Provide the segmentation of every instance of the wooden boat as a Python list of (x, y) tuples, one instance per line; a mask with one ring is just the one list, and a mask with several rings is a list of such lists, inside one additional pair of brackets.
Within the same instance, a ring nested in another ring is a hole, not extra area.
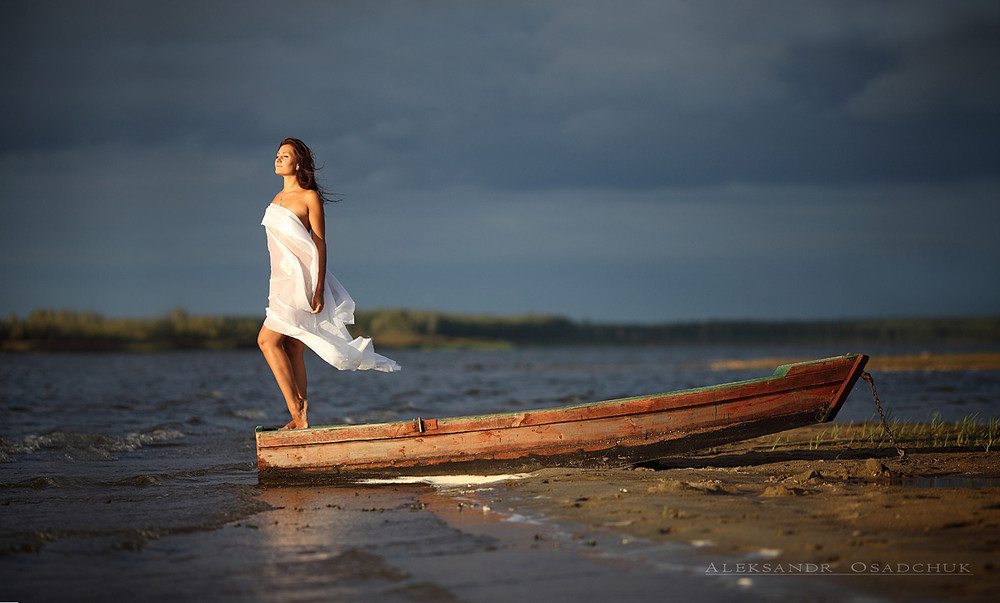
[(869, 358), (858, 353), (781, 366), (769, 377), (661, 394), (529, 411), (452, 418), (422, 419), (391, 423), (313, 427), (299, 430), (255, 430), (259, 480), (263, 482), (324, 479), (351, 480), (375, 477), (447, 474), (498, 474), (533, 470), (548, 466), (608, 468), (631, 465), (697, 449), (749, 438), (834, 419), (863, 370)]

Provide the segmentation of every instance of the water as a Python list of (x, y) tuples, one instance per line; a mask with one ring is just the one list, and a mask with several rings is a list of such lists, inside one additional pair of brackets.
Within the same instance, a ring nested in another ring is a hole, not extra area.
[[(628, 571), (581, 560), (570, 548), (539, 558), (530, 544), (510, 544), (510, 531), (473, 527), (440, 511), (450, 505), (428, 486), (265, 488), (257, 486), (253, 427), (284, 425), (288, 415), (269, 371), (256, 351), (144, 354), (44, 354), (0, 355), (0, 600), (70, 599), (99, 600), (142, 592), (145, 599), (207, 598), (220, 600), (449, 599), (501, 600), (534, 587), (562, 593), (577, 592), (578, 600), (598, 600), (624, 585), (608, 577), (624, 575), (633, 594), (662, 588), (664, 573), (683, 582), (683, 555), (665, 553), (671, 560)], [(452, 416), (527, 409), (669, 391), (765, 376), (770, 370), (712, 371), (710, 360), (764, 356), (824, 357), (851, 351), (843, 349), (661, 348), (594, 348), (457, 351), (392, 351), (404, 368), (402, 373), (339, 373), (309, 356), (310, 421), (314, 424), (354, 423)], [(1000, 415), (1000, 371), (875, 373), (881, 400), (893, 418), (921, 421), (937, 413), (943, 420), (958, 420), (973, 413), (985, 418)], [(875, 410), (866, 383), (858, 384), (837, 420), (869, 420)], [(706, 587), (703, 580), (693, 586), (701, 597), (725, 599), (732, 585)], [(454, 566), (474, 570), (477, 577), (456, 578)]]

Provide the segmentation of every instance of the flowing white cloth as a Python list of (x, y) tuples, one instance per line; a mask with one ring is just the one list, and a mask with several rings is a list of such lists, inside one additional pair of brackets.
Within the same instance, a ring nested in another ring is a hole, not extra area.
[(268, 304), (264, 326), (272, 330), (301, 341), (328, 363), (340, 370), (378, 370), (388, 372), (397, 371), (401, 368), (395, 361), (375, 353), (371, 339), (362, 337), (352, 338), (346, 326), (354, 323), (355, 303), (333, 274), (326, 272), (323, 310), (317, 314), (311, 314), (311, 304), (319, 266), (318, 252), (310, 233), (292, 211), (273, 203), (268, 206), (262, 221), (267, 237), (271, 268)]

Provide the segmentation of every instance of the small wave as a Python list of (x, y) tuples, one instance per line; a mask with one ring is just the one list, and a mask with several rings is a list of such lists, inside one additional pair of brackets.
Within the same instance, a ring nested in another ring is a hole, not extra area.
[(22, 438), (8, 438), (0, 437), (0, 451), (4, 456), (11, 455), (26, 454), (38, 450), (41, 446), (38, 436), (29, 436)]
[(267, 418), (267, 413), (258, 409), (239, 409), (231, 411), (231, 414), (237, 418), (249, 420), (262, 420)]
[(2, 484), (0, 487), (7, 488), (25, 488), (34, 489), (57, 488), (66, 485), (63, 478), (45, 476), (47, 477), (36, 477), (9, 484)]
[(0, 535), (0, 555), (12, 553), (39, 553), (44, 548), (46, 544), (59, 540), (63, 535), (57, 531), (51, 530), (33, 530), (10, 534)]
[(0, 488), (7, 489), (34, 489), (67, 488), (79, 489), (86, 488), (131, 487), (141, 487), (162, 485), (161, 476), (141, 474), (113, 481), (100, 480), (83, 477), (75, 477), (60, 475), (34, 477), (11, 483), (0, 483)]
[(122, 479), (115, 482), (111, 485), (118, 486), (138, 487), (157, 486), (163, 484), (157, 476), (141, 474), (131, 477)]
[(157, 444), (165, 442), (169, 442), (185, 438), (185, 434), (177, 430), (169, 428), (157, 428), (141, 434), (130, 434), (125, 438), (131, 438), (137, 440), (142, 445)]
[(112, 436), (98, 433), (62, 432), (58, 431), (39, 435), (30, 435), (18, 438), (0, 438), (0, 458), (34, 453), (44, 450), (65, 452), (73, 460), (111, 460), (113, 453), (129, 452), (150, 445), (160, 445), (184, 438), (183, 432), (168, 428), (156, 428), (146, 432)]
[(72, 488), (77, 489), (90, 488), (143, 487), (164, 485), (164, 481), (176, 479), (183, 479), (184, 475), (178, 474), (178, 476), (168, 474), (160, 475), (141, 474), (110, 481), (85, 477), (58, 475), (34, 477), (11, 483), (0, 483), (0, 489), (29, 489)]

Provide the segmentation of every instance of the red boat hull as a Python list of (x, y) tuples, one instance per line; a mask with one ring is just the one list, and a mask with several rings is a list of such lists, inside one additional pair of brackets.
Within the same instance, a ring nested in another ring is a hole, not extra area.
[(318, 427), (287, 431), (256, 429), (256, 441), (260, 482), (323, 479), (343, 480), (410, 475), (458, 474), (496, 474), (528, 471), (549, 466), (609, 468), (631, 465), (697, 449), (832, 420), (860, 376), (869, 357), (853, 353), (845, 356), (781, 366), (770, 377), (670, 393), (524, 412), (367, 425)]

